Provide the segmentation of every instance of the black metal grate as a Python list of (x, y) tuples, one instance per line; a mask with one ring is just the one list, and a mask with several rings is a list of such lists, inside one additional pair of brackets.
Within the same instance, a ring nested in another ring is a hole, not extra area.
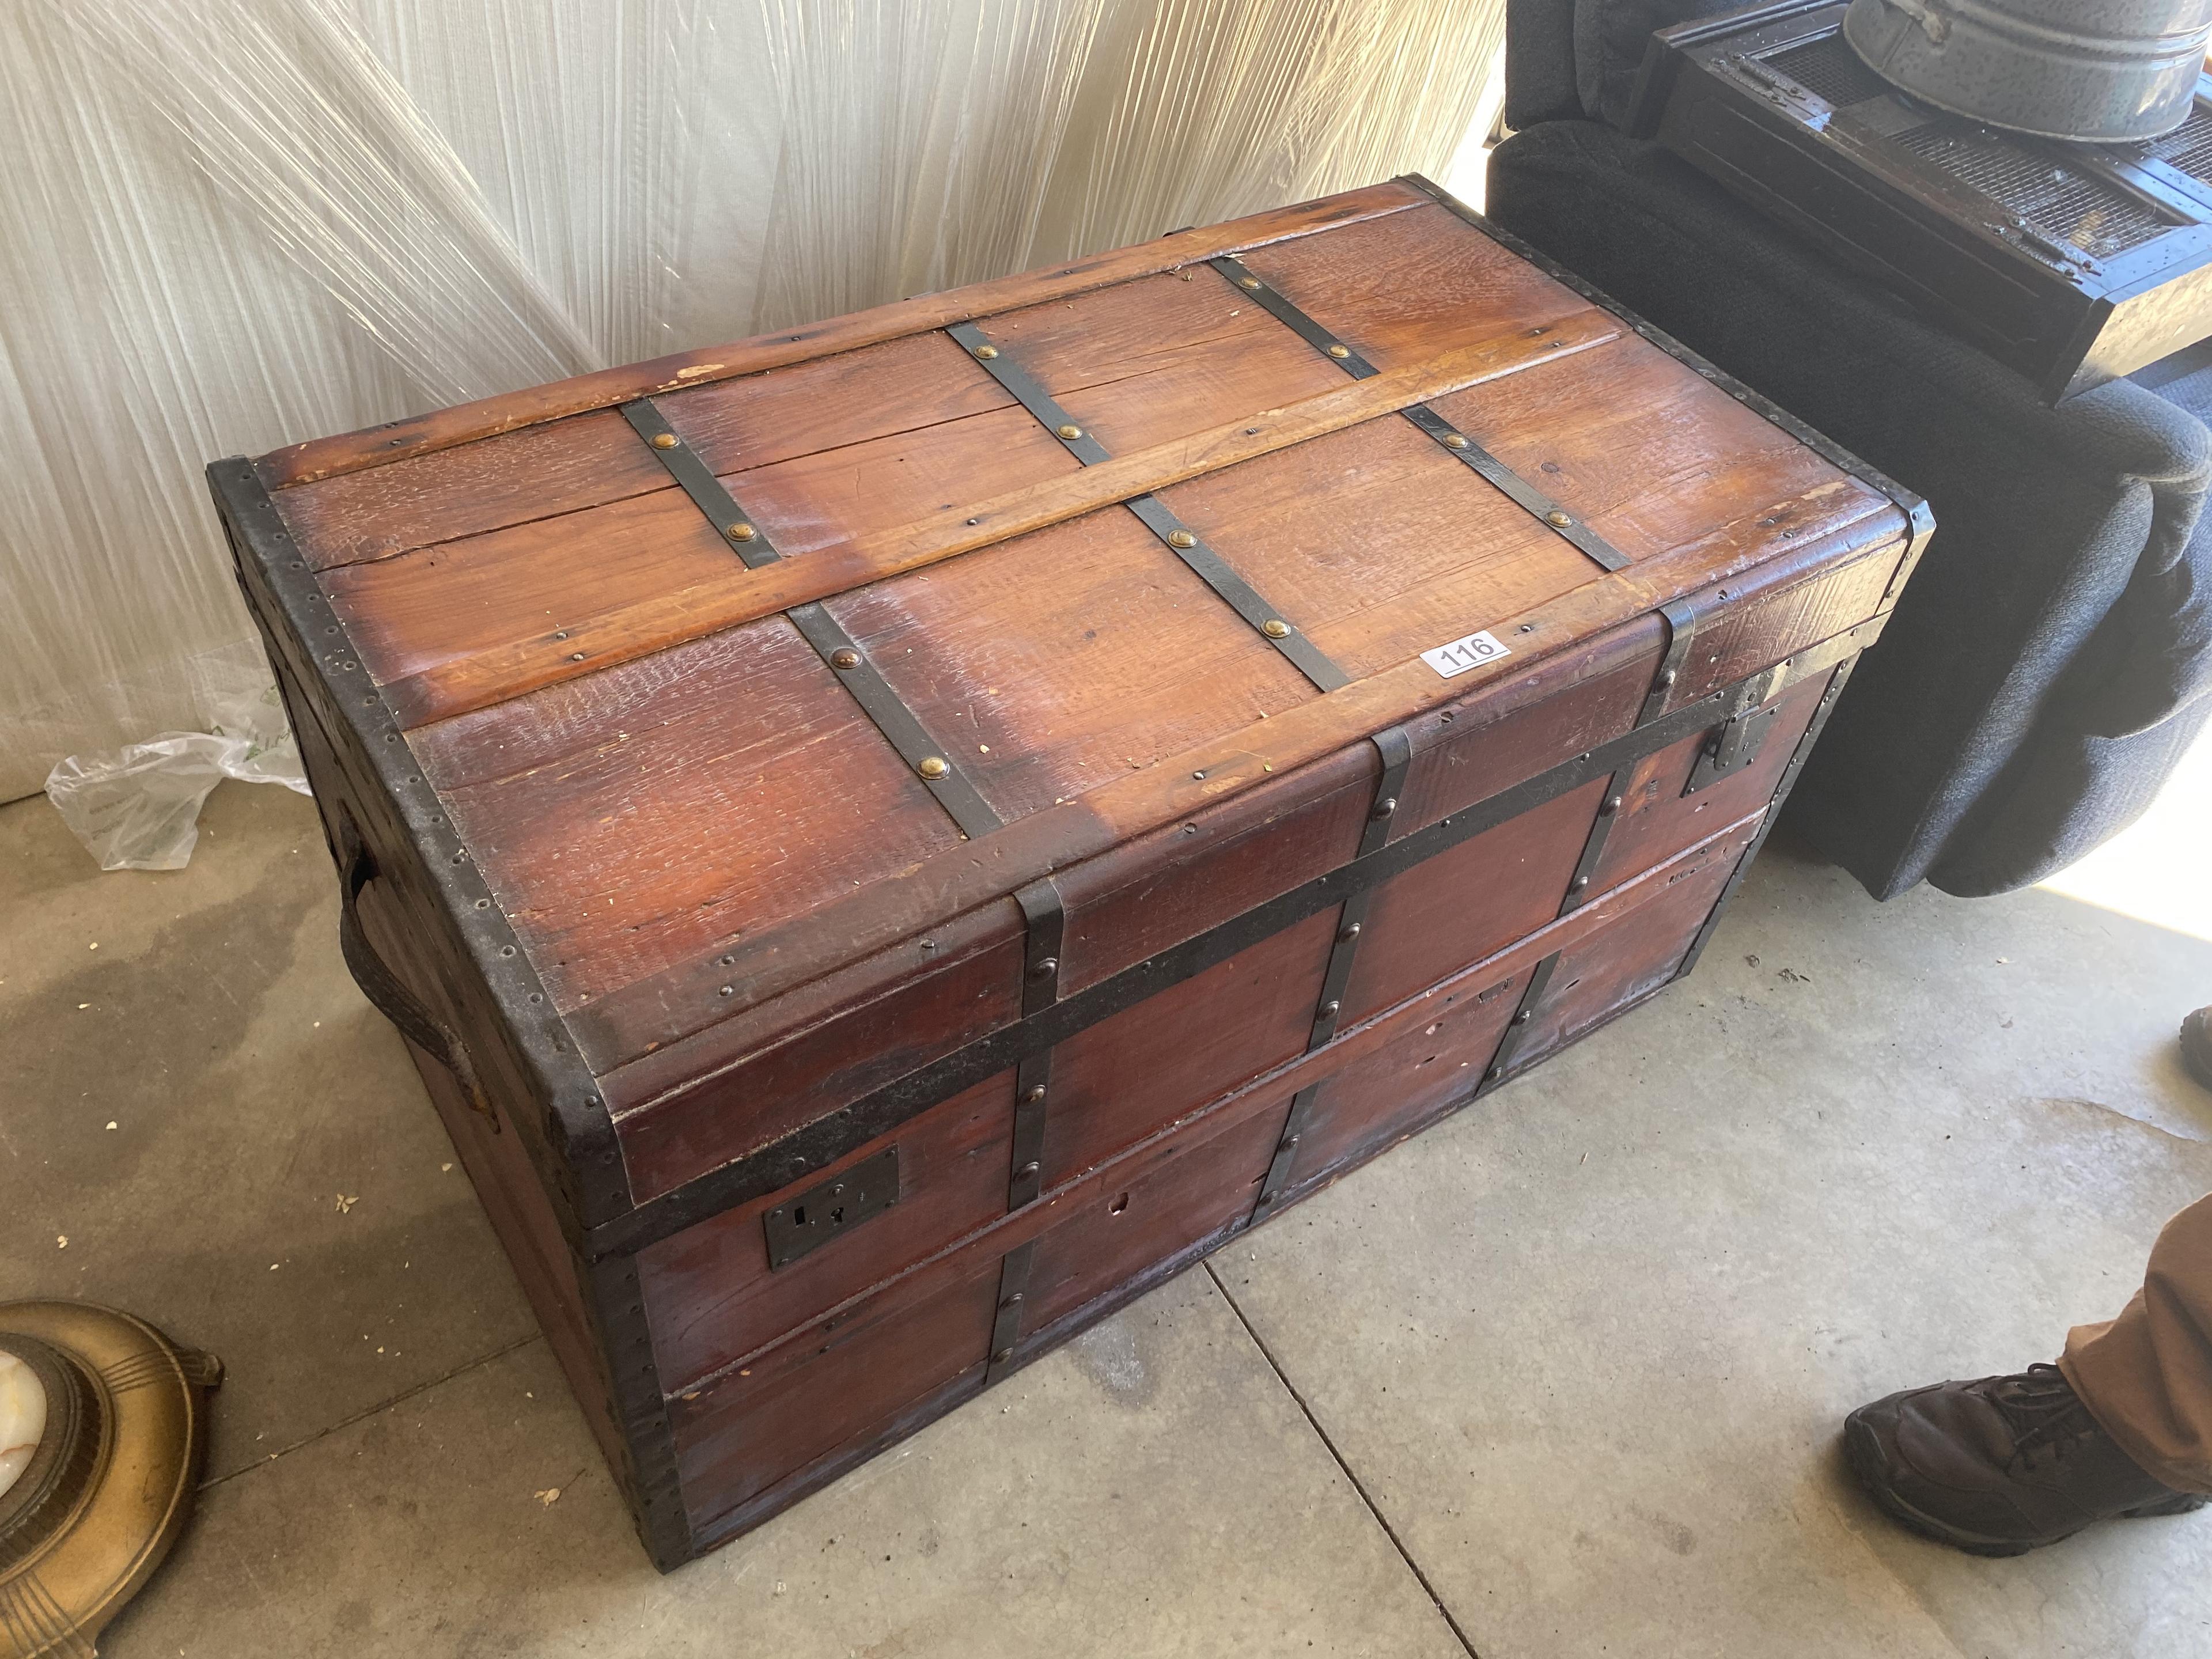
[(1793, 47), (1761, 60), (1768, 68), (1779, 70), (1837, 109), (1887, 94), (1894, 89), (1885, 79), (1866, 64), (1839, 33), (1818, 40)]
[(2148, 154), (2192, 178), (2212, 183), (2212, 111), (2197, 106), (2181, 127), (2147, 145)]
[(1963, 122), (1937, 121), (1899, 136), (1894, 143), (1992, 198), (2050, 235), (2095, 257), (2109, 257), (2148, 242), (2166, 228), (2166, 222), (2124, 192)]

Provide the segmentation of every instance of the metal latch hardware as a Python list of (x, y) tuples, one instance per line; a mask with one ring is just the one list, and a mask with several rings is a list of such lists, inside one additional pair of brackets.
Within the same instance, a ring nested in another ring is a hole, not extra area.
[(1779, 703), (1771, 703), (1731, 716), (1711, 735), (1682, 792), (1686, 796), (1737, 774), (1749, 766), (1757, 757), (1779, 711)]
[(769, 1211), (763, 1218), (771, 1269), (783, 1267), (894, 1205), (901, 1194), (898, 1150), (896, 1145)]

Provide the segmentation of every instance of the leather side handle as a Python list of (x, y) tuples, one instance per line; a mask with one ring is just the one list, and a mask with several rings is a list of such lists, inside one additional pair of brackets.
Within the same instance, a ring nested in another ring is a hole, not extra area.
[(411, 1042), (452, 1073), (471, 1106), (498, 1132), (500, 1125), (464, 1042), (455, 1031), (436, 1020), (376, 953), (361, 925), (357, 900), (362, 890), (379, 872), (349, 812), (340, 819), (341, 907), (339, 937), (342, 953), (353, 978), (367, 999)]

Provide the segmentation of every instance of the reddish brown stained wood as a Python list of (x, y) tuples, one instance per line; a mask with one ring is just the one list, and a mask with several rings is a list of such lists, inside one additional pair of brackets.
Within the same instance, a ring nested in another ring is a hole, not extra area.
[(1034, 1332), (1115, 1288), (1150, 1263), (1168, 1258), (1251, 1213), (1289, 1103), (1286, 1097), (1271, 1107), (1224, 1125), (1211, 1124), (1184, 1139), (1167, 1142), (1081, 1203), (1063, 1204), (1064, 1219), (1038, 1237), (1024, 1304), (1024, 1331)]
[(1084, 296), (993, 317), (982, 327), (990, 342), (1033, 377), (1111, 453), (1150, 448), (1237, 420), (1253, 410), (1282, 407), (1342, 388), (1344, 374), (1270, 314), (1227, 285), (1209, 268), (1146, 277)]
[(1351, 860), (1368, 818), (1378, 766), (1372, 750), (1351, 749), (1317, 764), (1296, 778), (1269, 778), (1248, 793), (1116, 848), (1057, 878), (1066, 915), (1059, 982), (1063, 997), (1181, 943)]
[[(751, 1152), (1011, 1024), (1018, 1016), (1021, 952), (1019, 915), (1010, 902), (1003, 916), (988, 913), (965, 927), (933, 930), (927, 948), (897, 953), (896, 963), (866, 963), (817, 982), (790, 1003), (734, 1022), (729, 1042), (708, 1052), (697, 1040), (671, 1044), (601, 1084), (614, 1114), (634, 1196), (641, 1203)], [(748, 1042), (747, 1024), (768, 1030)], [(892, 966), (907, 971), (894, 980), (882, 970)]]
[(1043, 1176), (1048, 1185), (1059, 1185), (1246, 1081), (1294, 1058), (1306, 1048), (1334, 927), (1334, 911), (1307, 918), (1207, 970), (1091, 1026), (1054, 1048), (1047, 1110)]
[(558, 1007), (568, 1009), (884, 878), (959, 840), (952, 823), (789, 623), (776, 619), (417, 732), (414, 749)]
[(1665, 870), (1659, 892), (1611, 927), (1564, 950), (1513, 1061), (1516, 1072), (1674, 978), (1698, 931), (1710, 914), (1740, 854), (1725, 840), (1709, 844)]
[[(927, 1256), (1005, 1212), (1013, 1109), (1013, 1075), (1010, 1071), (975, 1085), (787, 1189), (723, 1212), (639, 1253), (638, 1265), (663, 1386), (672, 1393), (880, 1282), (889, 1273)], [(779, 1270), (768, 1265), (763, 1216), (893, 1145), (899, 1152), (901, 1202)]]
[(1404, 210), (1429, 200), (1410, 185), (1392, 182), (1171, 235), (1064, 264), (907, 301), (723, 346), (705, 348), (489, 398), (349, 434), (290, 446), (259, 458), (256, 471), (273, 489), (475, 441), (511, 429), (712, 380), (750, 374), (1081, 292), (1240, 248), (1248, 248)]
[[(531, 581), (565, 584), (569, 599), (556, 628), (538, 608), (483, 609), (440, 624), (441, 587), (424, 577), (422, 555), (332, 574), (331, 591), (397, 653), (410, 648), (410, 627), (431, 629), (411, 656), (397, 655), (373, 668), (404, 724), (413, 726), (599, 669), (705, 634), (1054, 526), (1167, 484), (1375, 417), (1439, 392), (1555, 361), (1511, 336), (1394, 375), (1345, 385), (1287, 408), (1257, 411), (1217, 428), (1083, 470), (1023, 411), (999, 410), (860, 448), (872, 464), (915, 448), (934, 478), (956, 450), (975, 465), (978, 482), (945, 505), (927, 505), (932, 489), (905, 482), (854, 508), (861, 527), (847, 538), (752, 572), (732, 557), (686, 579), (598, 556), (599, 539), (563, 518), (483, 538), (494, 563), (524, 556), (545, 566)], [(820, 506), (802, 492), (851, 482), (837, 452), (825, 452), (729, 479), (749, 513), (754, 493), (807, 537), (820, 534)], [(1608, 315), (1588, 307), (1559, 324), (1569, 355), (1620, 338)], [(618, 523), (681, 495), (667, 492), (603, 509), (592, 524)], [(447, 568), (480, 557), (466, 540), (441, 550)], [(881, 529), (866, 514), (920, 515)], [(993, 477), (1016, 481), (1004, 494), (988, 495)], [(370, 612), (391, 610), (395, 623), (377, 625)]]
[(1607, 351), (1601, 373), (1570, 356), (1554, 374), (1520, 377), (1524, 382), (1444, 395), (1432, 404), (1438, 412), (1632, 558), (1650, 557), (1710, 529), (1716, 496), (1740, 505), (1792, 499), (1835, 475), (1828, 463), (1661, 349), (1631, 335)]
[(1037, 1237), (1095, 1202), (1106, 1202), (1187, 1147), (1257, 1118), (1277, 1134), (1290, 1096), (1374, 1054), (1436, 1018), (1438, 1011), (1474, 996), (1486, 998), (1504, 981), (1516, 987), (1539, 957), (1579, 945), (1672, 889), (1674, 878), (1685, 869), (1703, 869), (1715, 857), (1729, 862), (1747, 846), (1759, 821), (1755, 813), (1668, 866), (1641, 875), (1508, 948), (1337, 1036), (1331, 1042), (1247, 1082), (1068, 1182), (1047, 1188), (1039, 1200), (1012, 1212), (929, 1256), (889, 1272), (884, 1279), (808, 1322), (730, 1362), (696, 1388), (703, 1392), (742, 1369), (758, 1375), (766, 1358), (783, 1365), (807, 1352), (817, 1331), (837, 1330), (863, 1310), (924, 1299), (965, 1277), (975, 1255), (992, 1260)]
[(1366, 1018), (1534, 932), (1557, 916), (1605, 786), (1601, 778), (1528, 811), (1425, 861), (1377, 887), (1370, 899), (1351, 981), (1343, 998), (1346, 1020)]
[(561, 515), (628, 497), (673, 488), (670, 475), (621, 415), (611, 410), (591, 413), (278, 492), (272, 498), (312, 568), (319, 570)]
[(833, 599), (826, 607), (854, 637), (940, 747), (955, 758), (1001, 817), (1010, 820), (1052, 806), (1212, 737), (1243, 728), (1318, 696), (1310, 682), (1189, 572), (1133, 514), (1116, 508)]
[(1527, 981), (1526, 965), (1485, 986), (1468, 985), (1430, 997), (1420, 1019), (1410, 1022), (1390, 1041), (1346, 1064), (1320, 1086), (1310, 1109), (1290, 1179), (1295, 1187), (1322, 1182), (1367, 1158), (1469, 1096), (1478, 1086)]
[(1483, 706), (1441, 712), (1456, 715), (1451, 722), (1432, 714), (1423, 720), (1393, 828), (1394, 836), (1406, 835), (1536, 775), (1566, 757), (1584, 752), (1632, 729), (1662, 656), (1662, 630), (1656, 617), (1620, 630), (1615, 650), (1572, 653), (1553, 672), (1550, 664), (1532, 677), (1547, 694), (1495, 712)]
[(1353, 224), (1307, 244), (1280, 244), (1240, 257), (1245, 266), (1381, 368), (1391, 369), (1450, 349), (1474, 335), (1544, 328), (1580, 298), (1431, 200), (1414, 211), (1395, 216), (1388, 227)]
[[(1462, 1004), (1486, 1009), (1518, 987), (1537, 956), (1600, 935), (1670, 888), (1666, 870), (1642, 878), (1340, 1040), (1328, 1049), (1213, 1103), (1206, 1111), (839, 1305), (821, 1318), (680, 1390), (670, 1404), (686, 1455), (687, 1498), (707, 1537), (720, 1537), (821, 1477), (931, 1419), (980, 1382), (967, 1310), (998, 1287), (997, 1268), (1006, 1251), (1036, 1240), (1019, 1352), (1064, 1336), (1149, 1271), (1231, 1230), (1249, 1212), (1292, 1091), (1329, 1068), (1343, 1067), (1349, 1084), (1335, 1112), (1318, 1109), (1328, 1156), (1302, 1168), (1297, 1179), (1308, 1186), (1377, 1151), (1397, 1124), (1360, 1115), (1360, 1093), (1424, 1039), (1431, 1053)], [(795, 1398), (811, 1386), (842, 1399), (863, 1373), (852, 1349), (881, 1340), (885, 1368), (907, 1373), (907, 1405), (854, 1431), (850, 1425), (881, 1405), (832, 1413), (829, 1424), (799, 1416)], [(1756, 821), (1741, 823), (1682, 861), (1687, 866), (1730, 868)], [(1453, 1033), (1457, 1049), (1489, 1053), (1472, 1028)], [(1437, 1084), (1420, 1084), (1431, 1112), (1452, 1103)], [(1455, 1063), (1452, 1095), (1470, 1087)], [(926, 1344), (941, 1339), (950, 1352), (931, 1352)]]
[(1670, 858), (1709, 835), (1716, 825), (1734, 822), (1771, 797), (1782, 772), (1817, 708), (1830, 675), (1813, 675), (1785, 695), (1756, 758), (1741, 772), (1688, 795), (1683, 791), (1712, 733), (1705, 730), (1644, 759), (1616, 788), (1622, 801), (1593, 877), (1593, 887), (1607, 887), (1631, 874)]
[[(1772, 516), (1798, 533), (1782, 550), (1727, 532), (1587, 585), (1523, 618), (1504, 618), (1500, 637), (1518, 637), (1522, 620), (1530, 623), (1530, 652), (1446, 683), (1418, 659), (1104, 786), (1073, 802), (1031, 815), (973, 847), (919, 864), (907, 878), (836, 902), (796, 932), (757, 939), (736, 947), (744, 1006), (996, 898), (1031, 880), (1188, 813), (1208, 799), (1245, 789), (1273, 771), (1286, 773), (1457, 695), (1535, 665), (1540, 654), (1638, 618), (1665, 600), (1752, 568), (1777, 585), (1855, 555), (1894, 565), (1905, 545), (1903, 515), (1883, 498), (1853, 483)], [(718, 1013), (696, 990), (702, 970), (684, 967), (664, 981), (641, 982), (571, 1023), (595, 1069), (608, 1071), (648, 1045), (711, 1024)]]
[(738, 1504), (785, 1476), (896, 1419), (908, 1401), (943, 1387), (984, 1361), (998, 1285), (996, 1261), (978, 1261), (969, 1274), (915, 1302), (890, 1292), (820, 1327), (816, 1341), (789, 1345), (744, 1370), (728, 1375), (691, 1398), (681, 1394), (670, 1404), (687, 1508), (702, 1518)]
[(1402, 418), (1370, 422), (1163, 490), (1160, 496), (1316, 645), (1355, 678), (1374, 673), (1510, 616), (1516, 616), (1595, 579), (1601, 573), (1592, 562)]

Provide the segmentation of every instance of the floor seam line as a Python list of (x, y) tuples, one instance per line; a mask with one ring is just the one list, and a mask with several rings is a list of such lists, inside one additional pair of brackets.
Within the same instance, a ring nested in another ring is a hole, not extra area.
[(1480, 1659), (1479, 1653), (1426, 1574), (1318, 1419), (1310, 1403), (1290, 1378), (1222, 1280), (1210, 1260), (1201, 1264), (1260, 1354), (1414, 1577), (1469, 1659)]
[(341, 1431), (389, 1410), (434, 1388), (487, 1365), (543, 1339), (542, 1333), (532, 1332), (498, 1349), (463, 1364), (445, 1373), (428, 1379), (266, 1455), (255, 1462), (230, 1472), (203, 1480), (197, 1490), (204, 1493), (220, 1485), (253, 1472)]

